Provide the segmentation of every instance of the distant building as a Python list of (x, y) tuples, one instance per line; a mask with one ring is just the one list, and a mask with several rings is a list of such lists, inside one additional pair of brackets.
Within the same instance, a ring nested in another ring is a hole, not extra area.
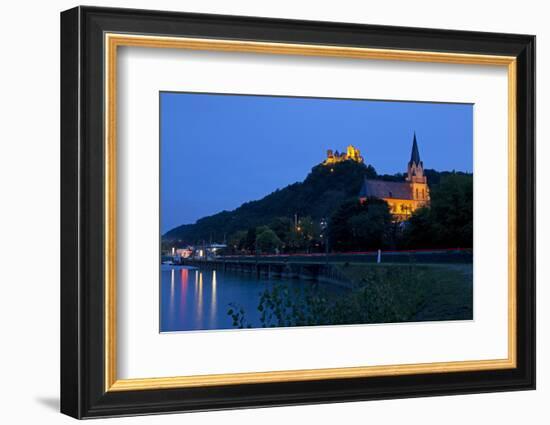
[(227, 244), (209, 243), (211, 244), (206, 244), (199, 246), (194, 247), (193, 256), (194, 259), (210, 259), (216, 257), (219, 251), (227, 247)]
[(414, 210), (430, 204), (430, 195), (426, 177), (423, 172), (423, 163), (420, 158), (416, 135), (414, 133), (413, 143), (410, 160), (407, 167), (407, 176), (404, 182), (393, 182), (374, 179), (365, 179), (359, 194), (359, 198), (361, 202), (366, 202), (367, 198), (372, 197), (378, 198), (386, 201), (395, 220), (400, 221), (407, 220)]
[(340, 153), (336, 150), (334, 153), (332, 149), (327, 150), (327, 157), (323, 164), (325, 165), (329, 165), (341, 162), (348, 160), (351, 160), (359, 163), (363, 163), (363, 158), (359, 150), (352, 145), (349, 145), (347, 148), (346, 153)]
[(192, 256), (193, 252), (193, 248), (191, 247), (188, 247), (184, 248), (179, 248), (175, 250), (176, 255), (182, 258), (188, 258)]

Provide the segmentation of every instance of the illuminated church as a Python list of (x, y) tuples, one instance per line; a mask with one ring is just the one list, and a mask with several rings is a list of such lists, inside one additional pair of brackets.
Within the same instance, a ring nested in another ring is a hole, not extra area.
[(368, 197), (374, 197), (386, 201), (395, 220), (400, 221), (408, 220), (413, 211), (423, 206), (429, 205), (430, 201), (429, 189), (424, 171), (423, 163), (420, 158), (416, 135), (414, 134), (413, 142), (410, 160), (407, 167), (407, 176), (403, 182), (395, 182), (372, 179), (365, 178), (359, 194), (359, 198), (361, 202), (366, 202)]

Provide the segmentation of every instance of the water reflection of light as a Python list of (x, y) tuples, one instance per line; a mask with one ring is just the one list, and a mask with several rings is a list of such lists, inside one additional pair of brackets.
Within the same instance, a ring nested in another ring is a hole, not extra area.
[(181, 269), (180, 274), (181, 272), (181, 278), (182, 284), (184, 284), (186, 286), (188, 282), (188, 269)]
[(213, 270), (212, 279), (212, 292), (211, 297), (210, 316), (211, 326), (212, 328), (216, 325), (215, 320), (217, 312), (217, 285), (216, 270)]
[(171, 276), (170, 297), (170, 308), (169, 317), (173, 319), (174, 313), (174, 307), (175, 301), (174, 297), (175, 287), (175, 271), (173, 268), (171, 271)]
[(195, 270), (194, 287), (193, 298), (194, 296), (193, 309), (195, 312), (195, 320), (198, 325), (198, 318), (197, 320), (198, 315), (196, 313), (198, 305), (198, 283), (199, 279), (198, 270)]
[(187, 289), (189, 276), (188, 275), (188, 269), (181, 269), (180, 277), (181, 281), (180, 300), (180, 306), (179, 311), (180, 315), (183, 315), (185, 311), (186, 307), (186, 303)]
[(202, 312), (203, 304), (203, 295), (202, 291), (203, 281), (203, 273), (201, 272), (199, 273), (198, 294), (197, 315), (197, 322), (201, 323), (202, 326), (202, 324), (203, 310)]

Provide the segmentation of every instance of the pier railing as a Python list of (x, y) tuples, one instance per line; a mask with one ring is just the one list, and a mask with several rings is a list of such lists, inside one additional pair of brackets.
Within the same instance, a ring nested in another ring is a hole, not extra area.
[(324, 262), (313, 262), (289, 261), (288, 259), (276, 258), (272, 258), (268, 259), (260, 257), (230, 258), (211, 259), (207, 261), (202, 260), (188, 259), (182, 260), (181, 264), (184, 265), (222, 271), (228, 271), (246, 273), (255, 275), (259, 279), (266, 278), (299, 279), (326, 282), (351, 287), (351, 281), (340, 271), (336, 265)]

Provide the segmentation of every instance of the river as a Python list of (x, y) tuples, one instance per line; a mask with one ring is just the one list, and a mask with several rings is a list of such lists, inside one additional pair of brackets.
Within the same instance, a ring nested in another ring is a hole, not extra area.
[(316, 284), (330, 296), (337, 297), (345, 290), (335, 285), (317, 283), (307, 280), (264, 278), (259, 279), (249, 274), (237, 272), (224, 272), (212, 270), (201, 270), (188, 267), (161, 265), (160, 321), (160, 332), (208, 330), (219, 329), (234, 329), (232, 318), (227, 314), (231, 303), (237, 304), (244, 309), (247, 321), (253, 328), (262, 326), (258, 309), (260, 295), (264, 290), (272, 288), (276, 285), (284, 285), (301, 290)]

